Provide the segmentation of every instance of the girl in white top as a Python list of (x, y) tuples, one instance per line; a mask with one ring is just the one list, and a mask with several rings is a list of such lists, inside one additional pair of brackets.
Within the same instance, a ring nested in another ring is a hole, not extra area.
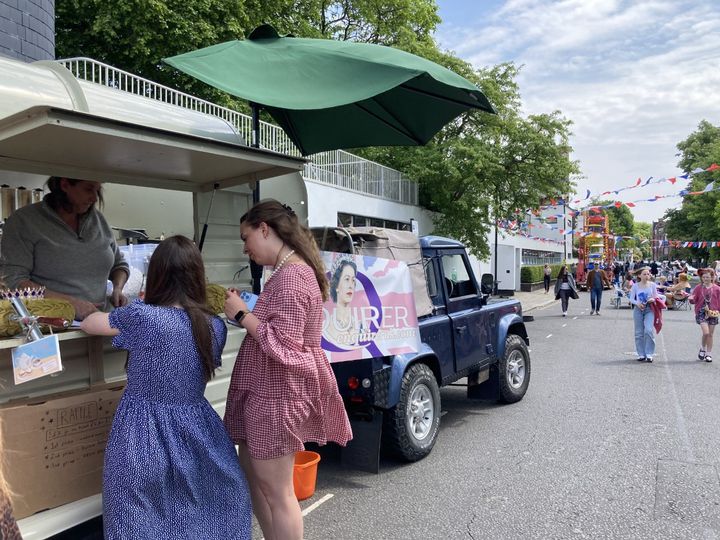
[(630, 302), (634, 307), (633, 313), (635, 342), (638, 357), (636, 361), (641, 361), (652, 362), (655, 350), (654, 313), (651, 304), (657, 299), (658, 295), (656, 285), (651, 279), (650, 267), (644, 267), (640, 270), (639, 277), (639, 281), (633, 284), (630, 290), (629, 297)]

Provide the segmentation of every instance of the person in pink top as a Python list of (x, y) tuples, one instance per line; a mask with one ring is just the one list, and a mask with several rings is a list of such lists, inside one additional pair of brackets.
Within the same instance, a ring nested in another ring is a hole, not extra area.
[(698, 271), (702, 282), (694, 288), (689, 299), (690, 303), (694, 305), (696, 321), (700, 326), (702, 334), (701, 345), (697, 359), (712, 363), (713, 334), (718, 323), (718, 317), (720, 310), (720, 287), (715, 283), (716, 279), (715, 271), (711, 268), (703, 268)]
[(256, 203), (240, 220), (240, 233), (245, 252), (257, 264), (274, 267), (251, 313), (234, 288), (228, 291), (224, 311), (228, 318), (233, 319), (247, 331), (236, 360), (230, 384), (224, 422), (230, 436), (239, 448), (239, 459), (248, 479), (254, 512), (267, 540), (301, 540), (303, 536), (303, 520), (293, 487), (294, 453), (304, 449), (304, 442), (323, 444), (330, 440), (345, 446), (352, 438), (350, 424), (329, 362), (321, 346), (321, 334), (323, 322), (323, 302), (328, 298), (328, 282), (316, 243), (307, 227), (301, 224), (292, 208), (272, 199)]

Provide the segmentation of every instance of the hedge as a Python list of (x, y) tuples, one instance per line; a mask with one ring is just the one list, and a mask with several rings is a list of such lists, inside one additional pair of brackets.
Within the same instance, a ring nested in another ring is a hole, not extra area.
[[(523, 265), (521, 268), (521, 283), (534, 283), (543, 282), (544, 272), (544, 265)], [(558, 263), (550, 265), (552, 271), (551, 274), (552, 279), (554, 280), (563, 264)]]

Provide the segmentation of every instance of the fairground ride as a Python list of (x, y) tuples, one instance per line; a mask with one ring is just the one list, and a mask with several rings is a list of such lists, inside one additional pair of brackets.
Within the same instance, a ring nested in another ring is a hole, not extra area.
[(578, 247), (578, 262), (576, 272), (576, 284), (584, 290), (587, 277), (587, 266), (591, 263), (607, 268), (613, 265), (616, 257), (615, 240), (609, 230), (609, 216), (602, 210), (591, 210), (582, 211), (583, 228)]

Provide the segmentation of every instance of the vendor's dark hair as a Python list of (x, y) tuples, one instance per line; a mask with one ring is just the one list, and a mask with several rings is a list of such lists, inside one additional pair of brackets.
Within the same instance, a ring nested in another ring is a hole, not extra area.
[[(72, 212), (72, 205), (69, 200), (66, 193), (61, 189), (61, 181), (63, 178), (69, 182), (73, 186), (84, 180), (58, 176), (52, 176), (47, 181), (49, 192), (45, 199), (49, 206), (56, 211), (61, 208), (68, 212)], [(101, 210), (104, 205), (102, 186), (98, 192), (98, 205)]]
[(328, 297), (328, 283), (323, 262), (321, 258), (317, 244), (308, 227), (300, 223), (295, 212), (287, 205), (282, 204), (275, 199), (267, 199), (257, 203), (245, 214), (240, 218), (240, 224), (245, 223), (255, 229), (263, 222), (273, 229), (278, 236), (287, 246), (295, 251), (313, 270), (324, 302)]
[(167, 306), (178, 304), (182, 306), (190, 319), (194, 341), (197, 351), (203, 362), (203, 369), (206, 381), (210, 380), (214, 374), (215, 367), (214, 354), (214, 334), (211, 318), (213, 314), (207, 305), (206, 278), (202, 257), (199, 250), (192, 240), (177, 234), (168, 238), (161, 242), (154, 251), (149, 263), (144, 301), (148, 304)]
[(338, 263), (332, 276), (330, 280), (329, 288), (331, 297), (333, 302), (337, 303), (337, 288), (339, 284), (341, 275), (344, 267), (348, 266), (352, 268), (355, 274), (357, 274), (357, 267), (354, 261), (347, 259), (342, 259)]

